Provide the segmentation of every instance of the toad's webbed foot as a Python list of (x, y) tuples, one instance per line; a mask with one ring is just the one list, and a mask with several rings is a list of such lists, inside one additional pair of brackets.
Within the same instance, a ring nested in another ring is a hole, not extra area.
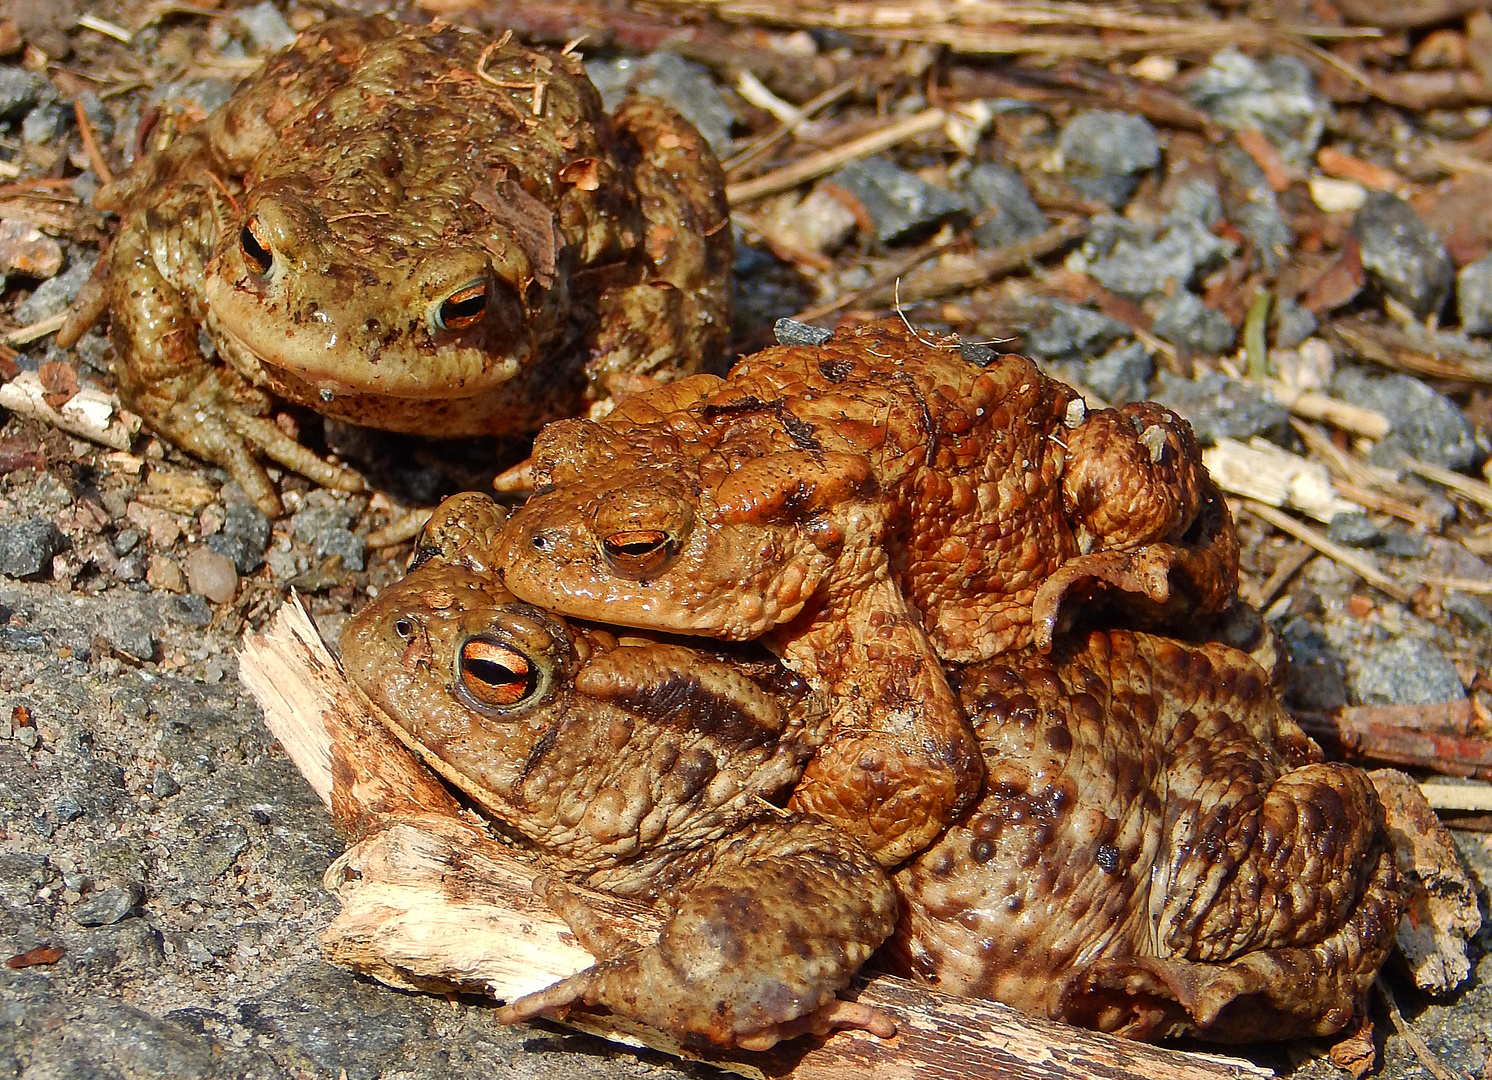
[[(576, 1005), (598, 1005), (688, 1042), (762, 1049), (799, 1034), (856, 1026), (889, 1038), (895, 1025), (879, 1011), (836, 1000), (835, 995), (894, 929), (898, 902), (888, 878), (855, 842), (814, 818), (792, 817), (761, 822), (751, 832), (726, 842), (709, 867), (682, 893), (655, 943), (607, 959), (559, 983), (500, 1008), (497, 1018), (508, 1023), (564, 1013)], [(617, 944), (594, 926), (577, 894), (562, 886), (548, 886), (545, 897), (588, 947), (604, 954)]]

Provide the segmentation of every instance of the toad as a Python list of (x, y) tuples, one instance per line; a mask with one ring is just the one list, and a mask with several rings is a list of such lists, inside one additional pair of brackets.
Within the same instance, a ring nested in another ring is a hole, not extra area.
[(1046, 647), (1075, 603), (1114, 597), (1172, 620), (1221, 609), (1235, 594), (1237, 552), (1231, 522), (1185, 422), (1152, 403), (1089, 412), (1074, 391), (1045, 377), (1025, 358), (923, 339), (902, 321), (888, 320), (837, 333), (822, 345), (775, 346), (738, 363), (725, 379), (701, 374), (632, 398), (603, 420), (564, 420), (541, 431), (530, 462), (535, 496), (517, 511), (497, 554), (505, 585), (521, 598), (565, 615), (732, 640), (761, 639), (791, 667), (831, 693), (837, 737), (812, 762), (793, 803), (855, 832), (886, 866), (924, 847), (977, 793), (984, 762), (940, 662), (970, 662), (1034, 644)]
[(907, 970), (951, 993), (993, 998), (1026, 1011), (1139, 1039), (1192, 1035), (1234, 1042), (1329, 1034), (1348, 1023), (1393, 944), (1402, 904), (1389, 832), (1373, 778), (1355, 767), (1328, 761), (1283, 709), (1268, 675), (1249, 656), (1220, 643), (1189, 644), (1144, 633), (1119, 630), (1067, 635), (1046, 655), (1028, 648), (964, 671), (961, 693), (989, 770), (985, 795), (969, 813), (895, 876), (905, 910), (893, 947)]
[[(955, 674), (990, 776), (970, 811), (893, 876), (902, 914), (886, 953), (909, 974), (952, 993), (992, 998), (1034, 1012), (1140, 1039), (1186, 1034), (1235, 1041), (1334, 1031), (1347, 1021), (1392, 943), (1400, 906), (1381, 807), (1365, 773), (1327, 762), (1281, 709), (1266, 673), (1244, 654), (1221, 644), (1190, 645), (1143, 633), (1114, 631), (1062, 637), (1048, 655), (1028, 647)], [(507, 1022), (555, 1013), (585, 1001), (689, 1037), (719, 1039), (715, 1003), (751, 989), (804, 978), (804, 952), (832, 947), (834, 979), (884, 933), (884, 873), (846, 836), (838, 846), (799, 817), (760, 816), (758, 795), (780, 797), (808, 753), (823, 753), (823, 713), (800, 681), (699, 647), (631, 638), (565, 621), (512, 599), (490, 574), (501, 520), (484, 497), (466, 494), (439, 507), (412, 572), (353, 619), (342, 639), (345, 667), (418, 755), (571, 878), (637, 895), (675, 897), (676, 913), (657, 945), (617, 958), (598, 942), (598, 965), (499, 1011)], [(564, 887), (550, 887), (545, 898), (581, 932), (586, 911)], [(708, 778), (678, 779), (696, 747), (714, 762)], [(795, 948), (771, 936), (785, 926), (805, 928)], [(764, 1041), (799, 1030), (779, 1013)], [(759, 930), (738, 948), (739, 911)]]
[[(807, 815), (785, 813), (769, 802), (791, 788), (824, 733), (822, 702), (770, 657), (753, 661), (572, 624), (513, 598), (490, 571), (491, 542), (503, 514), (487, 496), (466, 494), (443, 502), (422, 535), (417, 567), (350, 621), (341, 640), (345, 671), (406, 745), (561, 877), (544, 896), (600, 961), (592, 968), (501, 1013), (512, 1020), (584, 999), (688, 1040), (761, 1050), (798, 1033), (856, 1025), (889, 1037), (895, 1030), (885, 1014), (834, 997), (895, 927), (898, 905), (889, 878), (854, 839)], [(655, 944), (625, 952), (597, 935), (565, 880), (668, 906), (672, 910)]]
[(697, 370), (724, 346), (731, 247), (722, 173), (706, 142), (686, 121), (658, 100), (632, 96), (608, 117), (577, 56), (487, 39), (443, 24), (410, 27), (380, 16), (332, 20), (308, 30), (204, 120), (144, 155), (125, 176), (101, 189), (94, 203), (121, 216), (120, 231), (58, 334), (69, 345), (107, 310), (120, 395), (161, 437), (228, 470), (267, 514), (280, 506), (260, 455), (329, 487), (357, 488), (359, 477), (318, 457), (267, 418), (274, 396), (351, 424), (442, 436), (533, 432), (543, 423)]

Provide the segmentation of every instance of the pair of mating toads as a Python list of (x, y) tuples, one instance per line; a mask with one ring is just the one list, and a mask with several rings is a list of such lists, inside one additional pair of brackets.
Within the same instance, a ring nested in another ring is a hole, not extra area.
[[(460, 496), (436, 512), (411, 575), (354, 620), (343, 642), (347, 669), (424, 759), (572, 879), (670, 905), (661, 939), (507, 1008), (511, 1020), (595, 1002), (688, 1038), (751, 1047), (856, 1019), (834, 996), (875, 950), (944, 987), (1140, 1038), (1194, 1031), (1233, 1040), (1335, 1030), (1345, 1023), (1392, 943), (1400, 902), (1381, 809), (1366, 775), (1326, 762), (1281, 709), (1265, 669), (1198, 629), (1234, 604), (1237, 541), (1185, 424), (1153, 405), (1095, 412), (1021, 358), (919, 340), (895, 323), (749, 357), (725, 380), (695, 373), (724, 343), (730, 237), (719, 168), (693, 128), (658, 102), (632, 97), (608, 118), (575, 57), (381, 19), (348, 19), (310, 30), (203, 122), (161, 145), (97, 198), (123, 225), (60, 337), (67, 344), (108, 309), (121, 394), (165, 438), (227, 469), (268, 514), (280, 508), (260, 455), (331, 486), (357, 487), (358, 477), (313, 455), (267, 417), (273, 394), (347, 422), (443, 435), (522, 431), (589, 408), (594, 417), (545, 428), (530, 460), (536, 496), (509, 521), (484, 497)], [(671, 639), (669, 633), (766, 644), (770, 653)], [(549, 899), (585, 925), (562, 886)]]

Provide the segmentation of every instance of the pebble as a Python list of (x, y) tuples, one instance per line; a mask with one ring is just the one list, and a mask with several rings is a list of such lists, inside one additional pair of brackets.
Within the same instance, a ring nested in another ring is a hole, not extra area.
[(1085, 110), (1076, 114), (1059, 133), (1057, 146), (1068, 182), (1085, 197), (1119, 208), (1128, 201), (1143, 174), (1160, 163), (1160, 145), (1154, 128), (1144, 117), (1134, 114), (1100, 110)]
[(667, 51), (657, 51), (642, 59), (626, 58), (586, 63), (586, 72), (601, 93), (604, 106), (611, 112), (630, 91), (662, 99), (689, 120), (719, 154), (724, 155), (731, 143), (730, 132), (738, 121), (737, 115), (720, 90), (707, 68)]
[(1138, 342), (1132, 341), (1115, 346), (1102, 356), (1088, 362), (1081, 375), (1081, 381), (1111, 405), (1121, 405), (1128, 402), (1148, 399), (1148, 383), (1154, 372), (1154, 363), (1144, 346)]
[(1364, 648), (1352, 674), (1351, 687), (1359, 702), (1366, 705), (1423, 705), (1462, 700), (1465, 696), (1465, 689), (1453, 664), (1435, 645), (1421, 637), (1406, 635), (1388, 643)]
[(793, 244), (813, 251), (828, 253), (838, 250), (853, 236), (857, 224), (854, 214), (840, 201), (821, 188), (816, 187), (801, 201), (772, 215), (772, 229), (775, 234), (791, 238)]
[(1458, 312), (1462, 330), (1467, 333), (1486, 334), (1492, 331), (1492, 254), (1463, 267), (1456, 276), (1456, 290)]
[(779, 318), (774, 325), (774, 336), (780, 346), (805, 346), (818, 347), (829, 341), (833, 336), (834, 330), (786, 318)]
[(1403, 199), (1386, 192), (1372, 192), (1354, 217), (1352, 229), (1359, 242), (1363, 267), (1384, 293), (1403, 304), (1420, 319), (1440, 311), (1448, 296), (1455, 277), (1454, 267), (1443, 245)]
[(892, 244), (913, 238), (930, 230), (949, 217), (967, 212), (969, 204), (965, 198), (929, 183), (913, 173), (896, 165), (884, 157), (875, 157), (843, 167), (826, 181), (841, 189), (859, 203), (871, 225), (876, 240), (883, 244)]
[(1092, 309), (1065, 301), (1047, 298), (1032, 298), (1019, 304), (1012, 325), (1024, 333), (1027, 351), (1043, 359), (1053, 359), (1090, 356), (1117, 341), (1132, 335), (1130, 328), (1123, 323)]
[(1347, 512), (1335, 514), (1328, 525), (1327, 538), (1336, 543), (1353, 548), (1370, 548), (1383, 544), (1385, 537), (1384, 531), (1378, 526), (1364, 513)]
[(167, 798), (181, 791), (180, 784), (173, 778), (168, 770), (160, 766), (156, 766), (153, 772), (151, 788), (153, 796), (162, 799)]
[(1032, 199), (1023, 180), (1016, 171), (1000, 164), (987, 162), (979, 165), (966, 176), (964, 187), (974, 203), (973, 213), (982, 219), (972, 234), (976, 244), (983, 248), (998, 248), (1036, 236), (1046, 229), (1048, 223), (1046, 217)]
[(22, 138), (27, 144), (39, 145), (53, 141), (61, 132), (69, 115), (57, 102), (43, 102), (30, 110), (26, 115), (21, 126)]
[(260, 52), (276, 52), (287, 47), (295, 41), (296, 33), (270, 0), (265, 0), (259, 4), (236, 12), (233, 17), (245, 31)]
[(1206, 306), (1195, 294), (1185, 291), (1179, 291), (1158, 304), (1153, 313), (1152, 331), (1159, 337), (1176, 345), (1196, 351), (1214, 355), (1222, 353), (1232, 346), (1236, 337), (1236, 331), (1222, 314)]
[(211, 624), (212, 612), (205, 597), (195, 594), (169, 596), (162, 605), (162, 612), (170, 620), (189, 626), (204, 628)]
[(1232, 47), (1214, 54), (1207, 66), (1187, 85), (1186, 97), (1231, 130), (1258, 129), (1267, 137), (1288, 164), (1304, 169), (1310, 163), (1333, 112), (1328, 100), (1318, 92), (1309, 67), (1292, 56), (1273, 56), (1260, 64)]
[(238, 574), (251, 574), (264, 564), (263, 548), (257, 549), (246, 541), (236, 536), (221, 534), (208, 536), (204, 542), (207, 550), (228, 560)]
[(41, 283), (31, 295), (16, 307), (16, 318), (24, 325), (29, 325), (60, 314), (67, 309), (92, 274), (96, 260), (88, 259), (81, 261), (76, 261), (62, 274)]
[(1231, 379), (1217, 372), (1204, 372), (1194, 380), (1187, 380), (1162, 368), (1157, 373), (1153, 399), (1168, 407), (1189, 421), (1199, 442), (1208, 446), (1225, 437), (1245, 441), (1255, 435), (1278, 440), (1289, 431), (1289, 411), (1254, 385), (1243, 380)]
[[(63, 257), (61, 246), (55, 239), (43, 233), (33, 224), (19, 219), (0, 219), (0, 274), (15, 274), (38, 279), (52, 278), (61, 268)], [(17, 309), (17, 318), (24, 326), (38, 320), (25, 318)], [(19, 305), (23, 309), (30, 300)]]
[(0, 65), (0, 122), (12, 122), (23, 118), (44, 96), (53, 92), (50, 83), (42, 76), (19, 66), (9, 65)]
[(333, 528), (327, 530), (318, 537), (314, 550), (319, 560), (334, 557), (340, 557), (342, 569), (350, 571), (360, 571), (365, 568), (366, 542), (363, 537), (356, 535), (346, 528)]
[(1169, 194), (1169, 209), (1164, 220), (1169, 224), (1181, 221), (1195, 222), (1209, 230), (1223, 219), (1222, 201), (1216, 185), (1200, 177), (1193, 177), (1176, 186)]
[(1404, 453), (1436, 465), (1455, 470), (1466, 470), (1487, 456), (1486, 437), (1478, 432), (1455, 402), (1433, 390), (1420, 380), (1400, 373), (1376, 378), (1356, 368), (1341, 368), (1333, 379), (1333, 390), (1341, 400), (1381, 412), (1389, 418), (1390, 432), (1370, 451), (1369, 460), (1374, 464), (1395, 467)]
[(172, 593), (183, 593), (187, 587), (181, 570), (174, 560), (162, 554), (152, 554), (146, 572), (146, 581), (151, 586)]
[(1323, 631), (1305, 617), (1290, 617), (1280, 628), (1280, 637), (1289, 656), (1287, 699), (1296, 707), (1309, 711), (1324, 712), (1348, 703), (1346, 670), (1341, 658)]
[(1270, 320), (1273, 336), (1273, 345), (1283, 349), (1296, 349), (1318, 329), (1318, 321), (1311, 311), (1288, 297), (1276, 298)]
[(0, 527), (0, 575), (13, 578), (42, 578), (50, 575), (53, 558), (65, 547), (65, 538), (52, 521), (37, 517), (17, 524)]
[(1236, 145), (1229, 143), (1220, 150), (1218, 160), (1220, 168), (1233, 182), (1229, 189), (1229, 200), (1226, 205), (1229, 221), (1252, 240), (1263, 264), (1270, 271), (1278, 270), (1289, 256), (1295, 233), (1280, 212), (1277, 199), (1262, 171), (1250, 156)]
[(237, 591), (238, 579), (235, 566), (230, 559), (205, 547), (196, 547), (186, 556), (183, 566), (188, 586), (192, 592), (205, 597), (215, 603), (225, 603), (232, 600)]
[(142, 899), (142, 895), (138, 888), (117, 886), (110, 888), (75, 906), (71, 912), (73, 920), (81, 926), (96, 927), (112, 925), (129, 916)]
[(1120, 239), (1108, 257), (1090, 264), (1087, 273), (1109, 290), (1133, 300), (1190, 286), (1200, 274), (1224, 262), (1236, 252), (1237, 243), (1213, 234), (1198, 221), (1181, 220), (1172, 224), (1157, 242), (1146, 244), (1137, 244)]
[(1492, 607), (1478, 597), (1458, 591), (1448, 591), (1443, 605), (1447, 613), (1455, 616), (1469, 629), (1483, 636), (1492, 635)]

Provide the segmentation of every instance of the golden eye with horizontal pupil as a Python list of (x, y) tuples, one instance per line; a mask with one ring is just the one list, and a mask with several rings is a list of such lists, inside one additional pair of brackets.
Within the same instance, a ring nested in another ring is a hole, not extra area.
[(459, 658), (459, 673), (463, 689), (480, 704), (499, 707), (515, 705), (532, 695), (540, 686), (539, 673), (529, 659), (508, 644), (474, 637), (462, 645)]
[(251, 270), (258, 275), (266, 275), (273, 265), (273, 253), (262, 226), (257, 217), (250, 217), (241, 230), (240, 237), (241, 249), (245, 260)]
[(612, 533), (603, 539), (602, 548), (607, 560), (617, 569), (630, 574), (645, 576), (662, 570), (672, 558), (676, 550), (676, 545), (666, 531), (653, 529), (641, 529)]
[(437, 328), (449, 331), (459, 330), (473, 325), (481, 319), (488, 303), (489, 283), (484, 279), (462, 286), (440, 303), (435, 316)]

